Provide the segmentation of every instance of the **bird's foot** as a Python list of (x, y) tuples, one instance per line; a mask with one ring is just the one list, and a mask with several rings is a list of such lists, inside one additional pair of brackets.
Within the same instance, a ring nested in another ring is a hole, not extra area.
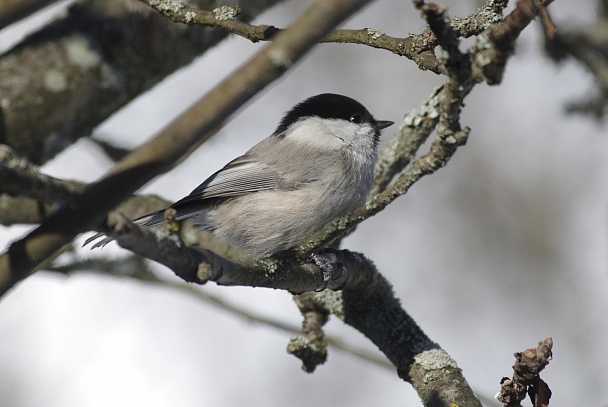
[[(309, 259), (322, 270), (323, 276), (324, 286), (316, 291), (322, 291), (327, 288), (328, 284), (332, 281), (342, 278), (347, 272), (341, 261), (341, 251), (329, 248), (326, 248), (318, 252), (310, 255)], [(334, 289), (340, 289), (340, 287), (331, 288)]]

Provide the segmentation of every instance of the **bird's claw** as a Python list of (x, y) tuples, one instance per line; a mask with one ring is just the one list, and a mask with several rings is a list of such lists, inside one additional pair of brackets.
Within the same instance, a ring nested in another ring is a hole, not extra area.
[[(323, 287), (315, 291), (322, 291), (326, 289), (331, 281), (339, 279), (345, 275), (346, 271), (338, 256), (339, 252), (331, 249), (324, 249), (323, 251), (311, 254), (309, 259), (322, 270), (323, 276), (323, 280), (324, 284)], [(341, 287), (335, 287), (338, 289)]]

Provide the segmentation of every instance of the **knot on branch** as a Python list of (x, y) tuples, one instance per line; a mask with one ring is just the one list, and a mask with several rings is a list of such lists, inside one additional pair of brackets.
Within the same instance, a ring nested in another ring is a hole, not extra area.
[(470, 76), (471, 72), (469, 58), (459, 50), (459, 35), (454, 28), (450, 18), (445, 7), (440, 7), (434, 3), (427, 3), (423, 0), (413, 0), (413, 4), (422, 14), (436, 38), (438, 43), (445, 52), (445, 67), (449, 75), (458, 78), (458, 82), (465, 82)]
[(294, 300), (301, 312), (304, 318), (302, 325), (302, 333), (291, 339), (287, 348), (287, 352), (299, 358), (302, 362), (302, 369), (308, 373), (312, 373), (316, 368), (327, 360), (327, 344), (324, 333), (322, 328), (328, 320), (329, 312), (305, 296), (294, 296)]

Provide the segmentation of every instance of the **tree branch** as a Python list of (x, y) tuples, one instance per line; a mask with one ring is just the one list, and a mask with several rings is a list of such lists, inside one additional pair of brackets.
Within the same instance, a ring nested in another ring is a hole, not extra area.
[[(0, 202), (3, 209), (0, 213), (0, 224), (7, 225), (18, 223), (32, 224), (41, 223), (60, 207), (74, 201), (88, 186), (83, 182), (63, 180), (41, 173), (40, 168), (5, 145), (0, 145)], [(119, 210), (130, 217), (135, 218), (167, 207), (172, 203), (154, 195), (133, 196), (119, 206)]]
[(39, 167), (33, 164), (25, 158), (18, 155), (8, 146), (0, 144), (0, 193), (25, 196), (50, 205), (69, 202), (79, 196), (87, 185), (83, 183), (66, 181), (40, 173)]
[(346, 323), (361, 332), (377, 346), (395, 366), (400, 377), (413, 385), (425, 406), (481, 406), (469, 387), (455, 361), (435, 343), (431, 341), (415, 322), (403, 309), (399, 301), (395, 296), (390, 284), (380, 273), (374, 272), (372, 282), (363, 289), (345, 289), (340, 292), (325, 291), (320, 293), (305, 293), (300, 296), (328, 310)]
[[(421, 70), (429, 70), (436, 73), (445, 73), (432, 51), (437, 45), (437, 39), (434, 34), (428, 31), (418, 35), (411, 35), (405, 38), (400, 38), (388, 36), (377, 29), (368, 28), (358, 30), (348, 29), (336, 30), (326, 35), (320, 42), (325, 43), (344, 43), (364, 45), (379, 49), (387, 50), (397, 55), (405, 57), (415, 62)], [(254, 42), (271, 40), (282, 29), (269, 25), (253, 25), (242, 22), (236, 19), (240, 11), (240, 7), (222, 7), (209, 11), (190, 7), (173, 0), (139, 0), (155, 9), (175, 22), (200, 25), (222, 29)], [(502, 20), (502, 13), (509, 0), (490, 0), (474, 14), (454, 21), (454, 29), (457, 36), (466, 38), (479, 34), (492, 24)]]
[[(80, 0), (72, 4), (63, 16), (29, 36), (18, 45), (1, 56), (0, 92), (2, 99), (0, 126), (0, 143), (7, 144), (34, 163), (41, 165), (81, 137), (89, 135), (92, 129), (130, 101), (223, 39), (228, 33), (203, 27), (188, 27), (172, 23), (136, 0)], [(242, 19), (248, 21), (279, 0), (257, 0), (243, 12)], [(202, 7), (216, 2), (210, 0), (192, 0), (193, 4)], [(242, 0), (240, 4), (247, 4), (247, 0)]]
[(0, 5), (0, 31), (7, 26), (20, 20), (55, 1), (56, 0), (4, 0)]
[(287, 290), (294, 293), (319, 290), (324, 288), (337, 289), (344, 287), (364, 287), (371, 277), (373, 265), (360, 254), (347, 251), (339, 252), (341, 265), (349, 272), (344, 273), (337, 279), (324, 283), (322, 271), (315, 264), (301, 264), (288, 256), (258, 260), (249, 259), (237, 261), (223, 257), (210, 250), (200, 249), (183, 244), (170, 221), (165, 220), (165, 226), (159, 229), (151, 229), (137, 225), (120, 214), (113, 214), (108, 221), (108, 235), (115, 239), (120, 246), (142, 256), (158, 262), (168, 267), (178, 276), (186, 281), (201, 284), (212, 281), (219, 285), (261, 287)]
[[(303, 360), (305, 371), (311, 371), (325, 359), (324, 338), (321, 329), (327, 312), (331, 312), (372, 340), (396, 367), (400, 377), (412, 384), (418, 392), (426, 405), (444, 406), (453, 403), (465, 406), (479, 406), (478, 402), (454, 361), (425, 335), (409, 315), (403, 310), (390, 285), (377, 271), (373, 264), (358, 254), (344, 251), (342, 262), (348, 271), (346, 281), (330, 281), (330, 288), (337, 284), (343, 291), (326, 290), (321, 293), (310, 292), (324, 287), (322, 272), (316, 266), (309, 264), (300, 265), (294, 262), (247, 265), (232, 262), (205, 250), (198, 250), (182, 244), (175, 234), (170, 233), (171, 227), (164, 227), (156, 231), (138, 226), (123, 217), (116, 217), (116, 225), (110, 234), (123, 247), (167, 266), (185, 281), (202, 284), (210, 280), (220, 285), (239, 285), (285, 289), (294, 292), (308, 291), (297, 298), (305, 315), (303, 334), (290, 343), (289, 350)], [(434, 384), (428, 385), (431, 377)]]

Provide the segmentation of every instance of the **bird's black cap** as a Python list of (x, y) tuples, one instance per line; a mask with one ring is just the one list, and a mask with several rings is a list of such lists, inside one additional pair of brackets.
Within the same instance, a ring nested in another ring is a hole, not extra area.
[(359, 102), (351, 98), (336, 94), (326, 93), (311, 97), (296, 105), (284, 115), (274, 134), (279, 135), (285, 132), (290, 126), (301, 118), (314, 116), (329, 119), (343, 119), (348, 121), (359, 120), (358, 123), (369, 122), (374, 124), (378, 123), (367, 109)]

